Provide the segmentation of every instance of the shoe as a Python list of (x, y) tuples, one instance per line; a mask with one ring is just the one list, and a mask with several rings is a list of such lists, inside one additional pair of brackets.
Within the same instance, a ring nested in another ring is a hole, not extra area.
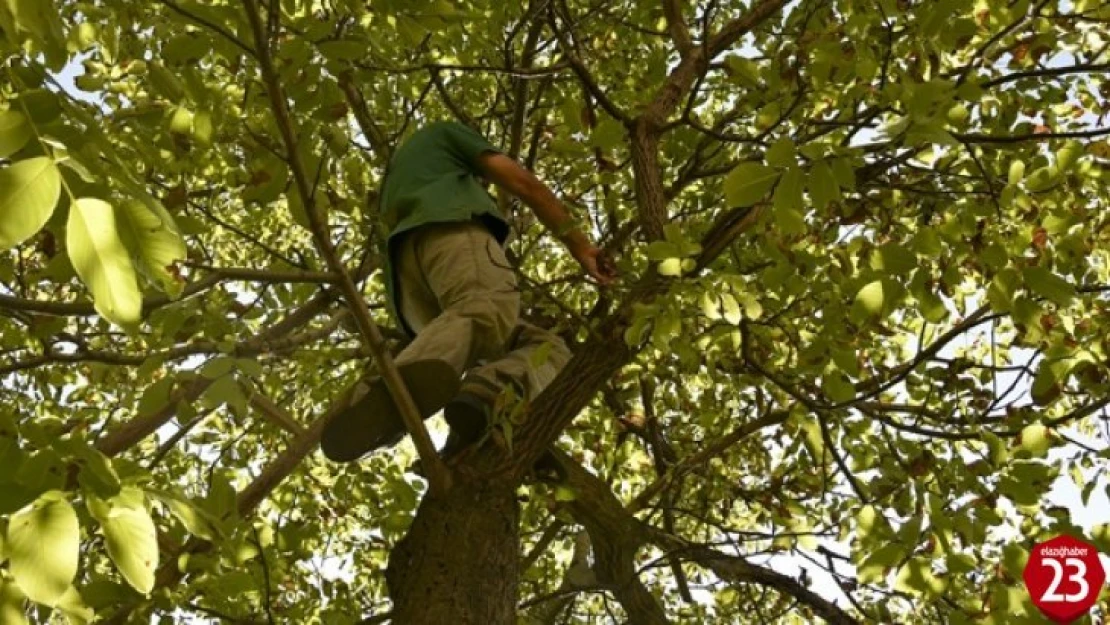
[(444, 417), (450, 427), (449, 443), (454, 436), (458, 445), (465, 446), (478, 440), (489, 424), (498, 398), (503, 390), (494, 383), (477, 376), (471, 376), (464, 381), (460, 391), (444, 408)]
[[(352, 462), (377, 449), (397, 443), (407, 434), (402, 417), (383, 380), (379, 377), (370, 382), (370, 389), (358, 402), (339, 413), (325, 426), (321, 439), (321, 448), (328, 459), (338, 462)], [(460, 381), (455, 369), (443, 360), (430, 359), (410, 362), (397, 367), (422, 417), (426, 419), (440, 410), (458, 394)]]

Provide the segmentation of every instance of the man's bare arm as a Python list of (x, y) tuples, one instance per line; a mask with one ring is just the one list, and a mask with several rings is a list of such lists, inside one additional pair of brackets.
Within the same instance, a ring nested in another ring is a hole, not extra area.
[(530, 207), (541, 222), (564, 243), (574, 258), (579, 261), (590, 275), (602, 284), (609, 284), (616, 276), (615, 270), (602, 251), (594, 246), (583, 232), (575, 226), (573, 218), (551, 190), (531, 172), (511, 158), (499, 153), (488, 152), (478, 157), (478, 164), (485, 177), (522, 200), (526, 205)]

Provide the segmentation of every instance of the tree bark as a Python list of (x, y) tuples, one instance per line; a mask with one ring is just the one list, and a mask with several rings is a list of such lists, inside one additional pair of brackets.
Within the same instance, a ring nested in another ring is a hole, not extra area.
[(464, 479), (460, 476), (445, 496), (426, 496), (422, 501), (409, 531), (391, 553), (385, 578), (393, 604), (392, 622), (400, 625), (438, 623), (465, 625), (515, 625), (519, 570), (519, 508), (513, 483), (506, 479)]

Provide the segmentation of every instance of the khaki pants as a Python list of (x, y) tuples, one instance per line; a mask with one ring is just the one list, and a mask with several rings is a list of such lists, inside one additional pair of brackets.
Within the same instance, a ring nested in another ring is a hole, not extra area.
[[(563, 341), (553, 333), (520, 320), (520, 297), (515, 276), (499, 243), (479, 221), (428, 224), (406, 234), (398, 247), (396, 261), (398, 306), (400, 314), (417, 336), (396, 358), (398, 364), (420, 359), (438, 359), (446, 361), (462, 376), (464, 389), (476, 376), (501, 388), (511, 382), (527, 401), (535, 398), (569, 360), (570, 353)], [(546, 357), (537, 351), (542, 349), (547, 352)]]

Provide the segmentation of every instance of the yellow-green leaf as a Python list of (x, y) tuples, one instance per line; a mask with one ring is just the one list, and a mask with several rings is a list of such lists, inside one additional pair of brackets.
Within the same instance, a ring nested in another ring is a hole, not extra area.
[(176, 227), (171, 216), (155, 202), (154, 207), (158, 212), (138, 200), (129, 200), (115, 207), (115, 213), (119, 226), (119, 233), (124, 243), (140, 260), (147, 276), (153, 279), (162, 289), (173, 297), (177, 297), (183, 289), (184, 283), (171, 268), (177, 263), (184, 260), (187, 254), (186, 246)]
[(22, 592), (33, 601), (52, 606), (60, 600), (70, 587), (77, 572), (80, 532), (76, 513), (60, 491), (48, 491), (33, 503), (12, 515), (8, 529), (7, 540), (10, 560), (9, 569)]
[(764, 198), (778, 179), (780, 174), (777, 170), (761, 163), (751, 162), (744, 162), (733, 169), (724, 180), (724, 190), (726, 199), (730, 206), (742, 207), (752, 205)]
[(882, 281), (876, 280), (862, 287), (857, 293), (855, 300), (856, 305), (869, 315), (874, 316), (881, 314), (884, 302), (884, 290)]
[(209, 146), (213, 143), (214, 127), (212, 117), (210, 113), (206, 112), (198, 112), (193, 119), (193, 129), (192, 127), (193, 137), (197, 143), (203, 146)]
[(705, 291), (702, 295), (701, 300), (701, 307), (703, 315), (710, 320), (717, 320), (721, 318), (720, 305), (717, 296), (709, 291)]
[(682, 275), (682, 266), (681, 259), (677, 258), (669, 258), (659, 263), (658, 270), (661, 275), (665, 276), (676, 277)]
[(0, 577), (0, 622), (9, 625), (25, 625), (28, 623), (23, 608), (26, 597), (16, 584)]
[(20, 150), (34, 134), (24, 115), (17, 111), (9, 110), (0, 112), (0, 158), (6, 158)]
[(804, 233), (807, 229), (802, 211), (803, 203), (803, 189), (804, 179), (803, 172), (797, 168), (790, 168), (784, 173), (777, 186), (774, 193), (774, 217), (777, 228), (784, 234), (791, 235)]
[(1034, 293), (1046, 298), (1062, 307), (1066, 307), (1070, 305), (1077, 291), (1074, 286), (1049, 270), (1042, 267), (1035, 266), (1025, 268), (1022, 272), (1026, 286)]
[(72, 264), (78, 275), (91, 291), (96, 309), (103, 317), (125, 328), (134, 328), (140, 322), (142, 301), (131, 259), (118, 233), (114, 211), (111, 205), (101, 200), (89, 198), (78, 199), (71, 207), (67, 228), (67, 246)]
[(37, 233), (48, 221), (58, 201), (61, 190), (61, 176), (53, 160), (47, 157), (39, 157), (18, 162), (0, 171), (0, 251), (16, 246)]
[(767, 164), (771, 166), (783, 168), (792, 166), (796, 164), (796, 147), (794, 141), (787, 137), (783, 137), (774, 142), (768, 149), (765, 154)]
[(1064, 146), (1056, 152), (1057, 160), (1057, 168), (1061, 171), (1068, 171), (1077, 161), (1083, 153), (1083, 147), (1081, 143), (1076, 140), (1072, 139), (1065, 142)]
[(724, 292), (720, 295), (723, 307), (723, 315), (725, 320), (731, 324), (739, 324), (742, 318), (741, 309), (739, 303), (731, 293)]
[(815, 163), (808, 178), (808, 189), (813, 206), (819, 211), (824, 210), (830, 203), (841, 200), (840, 189), (832, 169), (827, 161), (822, 160)]
[(1056, 185), (1059, 179), (1059, 169), (1055, 166), (1046, 166), (1037, 169), (1030, 173), (1025, 182), (1026, 188), (1032, 193), (1047, 191)]
[(145, 505), (145, 498), (140, 490), (128, 486), (117, 496), (105, 502), (107, 507), (89, 506), (101, 525), (109, 555), (127, 582), (139, 592), (145, 594), (152, 590), (159, 558), (156, 529)]

